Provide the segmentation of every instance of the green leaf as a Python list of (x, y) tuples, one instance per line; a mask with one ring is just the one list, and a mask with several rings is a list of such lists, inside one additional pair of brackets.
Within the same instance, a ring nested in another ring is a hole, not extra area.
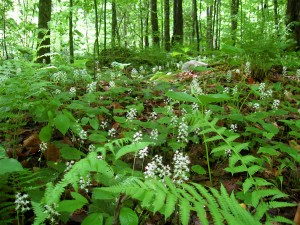
[(65, 146), (64, 147), (60, 149), (61, 156), (65, 159), (68, 160), (77, 160), (81, 158), (81, 156), (84, 156), (85, 154), (73, 147)]
[(76, 192), (71, 192), (71, 196), (76, 200), (79, 202), (84, 203), (82, 204), (87, 204), (88, 202), (88, 200), (80, 194)]
[(15, 159), (10, 158), (8, 159), (1, 159), (0, 162), (0, 166), (1, 170), (0, 171), (0, 175), (7, 173), (14, 172), (22, 171), (24, 170), (20, 162), (19, 162)]
[(207, 104), (221, 102), (226, 101), (231, 99), (231, 97), (226, 94), (209, 94), (205, 95), (200, 95), (196, 97), (200, 100), (201, 103), (206, 105)]
[(63, 114), (60, 114), (56, 116), (54, 120), (54, 124), (59, 131), (60, 131), (64, 136), (70, 127), (70, 121), (69, 117)]
[(62, 201), (58, 204), (58, 206), (57, 211), (60, 212), (67, 212), (71, 213), (78, 209), (81, 209), (86, 203), (81, 202), (83, 201), (73, 200), (64, 200)]
[(89, 135), (88, 139), (91, 141), (99, 143), (104, 142), (107, 140), (105, 136), (103, 134), (97, 133), (91, 133), (93, 134)]
[(93, 193), (92, 197), (93, 199), (108, 200), (115, 199), (116, 197), (115, 195), (111, 193), (100, 188), (95, 188), (93, 189)]
[(129, 145), (123, 147), (116, 153), (115, 160), (119, 159), (121, 157), (126, 154), (131, 153), (136, 153), (140, 150), (150, 145), (152, 143), (150, 142), (139, 142), (137, 143), (133, 143)]
[(89, 119), (89, 122), (92, 127), (94, 130), (98, 130), (99, 127), (99, 123), (97, 119), (95, 118), (91, 119)]
[(202, 166), (198, 165), (193, 165), (195, 166), (191, 166), (193, 167), (191, 168), (193, 172), (194, 172), (200, 175), (203, 175), (207, 173), (206, 171)]
[(103, 214), (98, 212), (94, 213), (89, 214), (82, 222), (81, 225), (103, 225)]
[(120, 224), (123, 225), (138, 225), (138, 217), (135, 212), (131, 209), (126, 207), (122, 207), (120, 211), (119, 220), (120, 218)]
[(39, 139), (44, 142), (49, 142), (51, 138), (52, 134), (52, 127), (50, 125), (46, 125), (48, 126), (43, 127), (40, 132), (39, 135)]
[(184, 92), (178, 92), (172, 91), (168, 91), (166, 94), (166, 96), (171, 98), (175, 100), (186, 102), (193, 102), (197, 103), (199, 101), (196, 98)]

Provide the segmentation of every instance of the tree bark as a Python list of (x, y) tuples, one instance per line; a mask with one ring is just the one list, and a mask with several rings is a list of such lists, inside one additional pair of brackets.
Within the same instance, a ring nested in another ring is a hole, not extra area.
[(206, 37), (206, 41), (207, 47), (209, 50), (213, 50), (213, 3), (210, 4), (212, 5), (207, 6), (207, 10), (206, 8), (207, 14), (207, 22)]
[(73, 29), (73, 0), (70, 0), (69, 5), (69, 11), (70, 9), (69, 16), (69, 43), (70, 59), (70, 63), (73, 64), (74, 62), (74, 46)]
[(173, 32), (172, 43), (173, 45), (177, 43), (182, 44), (183, 44), (183, 25), (182, 0), (174, 0), (173, 11)]
[(50, 55), (50, 30), (48, 25), (48, 21), (49, 23), (51, 19), (51, 0), (39, 0), (39, 6), (38, 27), (38, 31), (39, 29), (38, 36), (37, 57), (37, 58), (36, 62), (50, 64), (51, 60)]
[(94, 56), (95, 54), (98, 61), (99, 59), (100, 54), (99, 39), (99, 35), (98, 20), (98, 15), (97, 0), (94, 0), (95, 16), (95, 29), (96, 37), (94, 47)]
[(274, 9), (274, 23), (276, 31), (278, 31), (279, 27), (279, 23), (278, 12), (278, 0), (273, 0), (274, 7), (273, 11)]
[(112, 25), (111, 29), (112, 27), (112, 31), (111, 46), (114, 47), (115, 47), (117, 30), (117, 16), (116, 5), (116, 1), (114, 0), (112, 0)]
[(3, 57), (4, 59), (8, 59), (8, 55), (6, 41), (6, 14), (5, 16), (6, 8), (6, 4), (4, 1), (3, 6), (3, 12), (2, 16), (3, 22)]
[(241, 0), (231, 0), (231, 37), (233, 45), (234, 47), (236, 44), (237, 34), (236, 30), (237, 32), (237, 25), (238, 25), (237, 21), (238, 21), (237, 19), (239, 7), (239, 1)]
[(159, 46), (159, 40), (160, 42), (159, 33), (158, 19), (157, 12), (157, 0), (151, 0), (151, 4), (150, 2), (151, 8), (151, 19), (152, 35), (152, 41), (154, 46)]
[(291, 33), (292, 36), (296, 42), (296, 50), (300, 50), (300, 1), (298, 0), (288, 0), (287, 3), (287, 8), (286, 12), (287, 20), (287, 25), (289, 26)]
[(104, 22), (104, 49), (106, 49), (107, 41), (107, 32), (106, 19), (107, 9), (106, 11), (107, 7), (107, 0), (104, 0), (104, 4), (103, 2), (104, 6), (103, 18)]
[(171, 47), (170, 38), (170, 1), (168, 0), (164, 0), (164, 47), (166, 51), (170, 51)]
[(199, 28), (198, 19), (197, 4), (197, 0), (193, 0), (193, 13), (192, 17), (193, 21), (193, 35), (192, 33), (193, 39), (196, 35), (196, 42), (197, 50), (199, 53), (200, 49), (200, 41)]
[[(145, 44), (144, 43), (145, 47), (149, 47), (149, 35), (148, 37), (149, 33), (149, 11), (147, 10), (145, 18), (145, 36), (144, 40)], [(147, 0), (145, 2), (146, 7), (145, 5), (146, 10), (147, 8), (148, 10), (149, 5), (149, 1)]]

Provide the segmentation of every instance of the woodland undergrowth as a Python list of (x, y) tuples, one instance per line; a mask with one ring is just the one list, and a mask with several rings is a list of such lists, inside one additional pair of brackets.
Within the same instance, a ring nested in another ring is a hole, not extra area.
[(251, 62), (242, 61), (239, 65), (231, 66), (220, 64), (216, 67), (201, 68), (197, 67), (192, 71), (181, 72), (181, 63), (171, 62), (153, 67), (145, 65), (135, 68), (114, 61), (110, 68), (91, 70), (85, 69), (82, 62), (71, 66), (66, 64), (40, 65), (14, 60), (7, 60), (1, 63), (0, 72), (0, 124), (0, 177), (0, 216), (1, 224), (100, 224), (185, 224), (276, 224), (292, 224), (299, 199), (300, 103), (300, 70), (292, 70), (284, 65), (259, 81), (251, 78), (252, 68)]

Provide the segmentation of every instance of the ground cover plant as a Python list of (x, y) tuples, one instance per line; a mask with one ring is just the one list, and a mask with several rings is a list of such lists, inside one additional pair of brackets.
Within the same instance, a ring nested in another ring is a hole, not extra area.
[(1, 189), (0, 214), (2, 224), (192, 224), (293, 224), (299, 197), (299, 147), (300, 112), (299, 89), (300, 69), (283, 67), (260, 79), (251, 76), (253, 68), (250, 61), (242, 60), (239, 65), (222, 62), (213, 67), (218, 59), (211, 57), (204, 59), (208, 67), (197, 67), (181, 72), (182, 62), (170, 59), (163, 64), (154, 66), (142, 65), (136, 67), (113, 61), (109, 67), (91, 69), (83, 63), (72, 65), (57, 62), (52, 65), (36, 64), (20, 60), (6, 60), (1, 63), (0, 107), (1, 111), (0, 185)]

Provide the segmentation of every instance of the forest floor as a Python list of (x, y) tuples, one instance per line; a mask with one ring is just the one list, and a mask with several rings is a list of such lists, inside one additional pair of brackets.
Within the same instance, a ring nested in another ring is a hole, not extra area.
[[(261, 203), (254, 203), (251, 194), (258, 190), (278, 190), (279, 192), (261, 195), (258, 201), (270, 204), (274, 201), (289, 203), (266, 209), (260, 219), (262, 225), (271, 218), (284, 217), (300, 225), (300, 218), (296, 218), (297, 205), (300, 201), (300, 173), (299, 169), (300, 157), (300, 85), (296, 73), (284, 77), (281, 71), (274, 70), (261, 81), (251, 78), (247, 73), (246, 68), (232, 68), (228, 73), (228, 68), (223, 65), (213, 68), (182, 72), (176, 69), (142, 68), (126, 70), (115, 68), (107, 69), (95, 75), (80, 69), (67, 66), (36, 68), (32, 69), (27, 65), (16, 65), (12, 64), (5, 68), (10, 71), (20, 68), (18, 73), (12, 72), (4, 82), (1, 88), (2, 95), (0, 105), (2, 111), (0, 136), (1, 150), (0, 159), (10, 158), (15, 159), (21, 164), (13, 163), (9, 166), (16, 172), (24, 171), (18, 165), (33, 173), (39, 173), (44, 178), (35, 180), (38, 191), (31, 191), (32, 183), (17, 176), (12, 185), (9, 171), (0, 174), (8, 179), (1, 181), (1, 190), (11, 197), (3, 197), (0, 202), (15, 203), (11, 196), (18, 192), (28, 192), (30, 197), (38, 202), (42, 202), (44, 190), (48, 182), (58, 183), (71, 163), (75, 163), (94, 150), (111, 165), (121, 161), (127, 164), (124, 174), (133, 173), (132, 168), (137, 172), (137, 176), (143, 179), (147, 164), (151, 162), (155, 155), (162, 155), (164, 164), (173, 165), (173, 153), (178, 150), (184, 152), (189, 158), (188, 182), (193, 182), (219, 190), (222, 184), (229, 194), (234, 192), (239, 203), (254, 216)], [(116, 159), (112, 152), (107, 151), (105, 156), (102, 148), (115, 140), (128, 139), (129, 143), (135, 141), (136, 135), (141, 130), (141, 138), (137, 141), (148, 143), (150, 151), (144, 159), (136, 157), (138, 152), (129, 152)], [(11, 208), (2, 217), (2, 221), (10, 221), (14, 224), (33, 224), (35, 216), (33, 209), (26, 212), (23, 217)], [(176, 224), (175, 217), (165, 220), (162, 213), (146, 213), (140, 209), (142, 224)], [(69, 220), (59, 219), (59, 224), (81, 224), (87, 215), (86, 211), (91, 210), (87, 205), (71, 214)], [(81, 192), (87, 199), (91, 198), (93, 187), (107, 186), (96, 179), (89, 184), (87, 193)], [(197, 216), (192, 213), (188, 224), (202, 224)], [(70, 186), (66, 188), (64, 196), (68, 196), (74, 187)], [(233, 161), (235, 155), (241, 157), (241, 162)], [(250, 176), (256, 184), (248, 184)], [(279, 222), (273, 221), (272, 224), (286, 224)], [(230, 139), (233, 144), (226, 142)], [(115, 170), (115, 174), (122, 172)]]

